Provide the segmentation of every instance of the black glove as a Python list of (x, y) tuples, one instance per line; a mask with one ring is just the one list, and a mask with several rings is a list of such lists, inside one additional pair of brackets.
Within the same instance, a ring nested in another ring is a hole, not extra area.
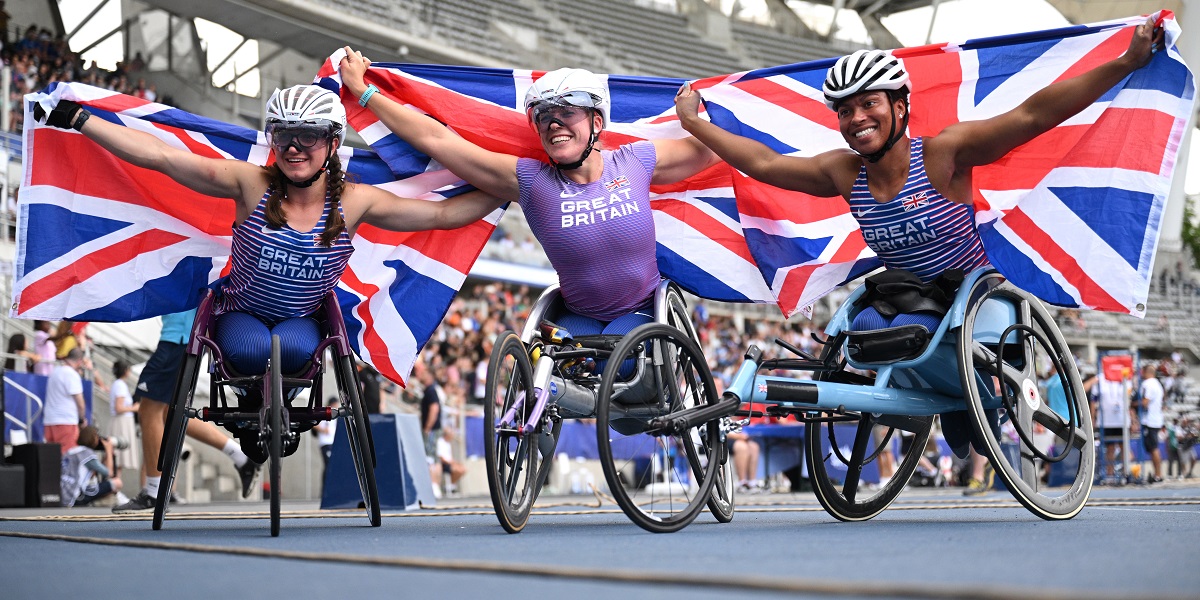
[(78, 110), (82, 108), (80, 104), (76, 102), (64, 99), (59, 101), (53, 110), (47, 115), (41, 104), (35, 104), (33, 112), (35, 119), (39, 122), (54, 127), (64, 129), (71, 129)]

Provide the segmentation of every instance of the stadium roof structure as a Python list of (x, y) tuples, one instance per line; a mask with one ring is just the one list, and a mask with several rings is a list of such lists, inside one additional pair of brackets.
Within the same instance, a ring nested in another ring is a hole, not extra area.
[(268, 40), (308, 56), (325, 57), (341, 46), (349, 45), (371, 55), (373, 60), (505, 67), (493, 58), (448, 45), (435, 43), (426, 38), (349, 15), (336, 9), (311, 2), (293, 2), (282, 0), (140, 0), (146, 5), (162, 9), (180, 17), (199, 18), (218, 23), (248, 39)]

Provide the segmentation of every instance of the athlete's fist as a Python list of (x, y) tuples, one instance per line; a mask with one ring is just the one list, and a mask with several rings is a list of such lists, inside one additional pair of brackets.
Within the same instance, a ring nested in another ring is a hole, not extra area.
[(33, 112), (35, 120), (42, 124), (63, 129), (71, 129), (77, 115), (77, 111), (81, 110), (81, 104), (68, 100), (59, 100), (56, 104), (50, 107), (47, 112), (46, 101), (35, 104)]

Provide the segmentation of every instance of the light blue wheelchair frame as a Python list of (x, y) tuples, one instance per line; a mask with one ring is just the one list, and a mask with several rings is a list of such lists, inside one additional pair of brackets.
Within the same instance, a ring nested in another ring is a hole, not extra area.
[[(761, 350), (752, 347), (726, 393), (753, 407), (770, 406), (775, 413), (792, 414), (807, 422), (806, 456), (818, 498), (829, 513), (842, 520), (866, 520), (880, 513), (902, 490), (915, 468), (927, 438), (932, 415), (967, 410), (974, 433), (1004, 484), (1022, 504), (1040, 517), (1050, 520), (1071, 518), (1081, 510), (1090, 493), (1094, 472), (1090, 413), (1072, 356), (1051, 315), (1037, 300), (1011, 284), (990, 267), (970, 272), (962, 283), (950, 309), (918, 357), (875, 363), (855, 361), (846, 348), (846, 334), (860, 308), (854, 304), (866, 291), (865, 285), (854, 291), (836, 311), (825, 331), (834, 347), (827, 346), (823, 359), (761, 361)], [(842, 488), (824, 478), (822, 448), (815, 439), (822, 424), (845, 420), (861, 424), (847, 468), (853, 473), (878, 456), (879, 444), (870, 456), (870, 422), (915, 433), (916, 440), (893, 478), (866, 500), (858, 498), (858, 482), (843, 482)], [(1039, 348), (1054, 361), (1063, 380), (1075, 425), (1050, 409), (1038, 390), (1036, 368)], [(1041, 486), (1035, 459), (1059, 462), (1069, 457), (1080, 461), (1073, 486), (1060, 493)], [(1061, 452), (1040, 455), (1029, 448), (1034, 421), (1054, 433)], [(1001, 420), (1010, 420), (1020, 435), (1020, 458), (1011, 462), (1002, 446), (1007, 442), (994, 421), (997, 412), (1002, 412)], [(836, 382), (844, 365), (875, 373), (873, 384)], [(818, 381), (757, 374), (762, 367), (816, 371)], [(1005, 383), (1008, 401), (995, 389), (993, 376)], [(1042, 335), (1038, 339), (1014, 324), (1030, 326)], [(1005, 362), (997, 369), (997, 350), (1005, 352)], [(1004, 349), (999, 349), (1001, 336), (1005, 336)]]

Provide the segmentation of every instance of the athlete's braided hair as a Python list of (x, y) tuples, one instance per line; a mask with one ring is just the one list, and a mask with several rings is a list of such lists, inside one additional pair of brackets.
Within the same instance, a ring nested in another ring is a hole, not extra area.
[[(329, 157), (327, 173), (327, 188), (331, 206), (321, 238), (322, 246), (331, 247), (346, 226), (342, 213), (338, 208), (345, 181), (345, 174), (342, 170), (339, 156), (335, 153)], [(282, 200), (286, 193), (286, 187), (289, 181), (284, 175), (276, 162), (264, 168), (270, 180), (270, 193), (265, 211), (265, 216), (268, 226), (274, 229), (281, 229), (286, 222), (286, 217), (282, 208)]]

